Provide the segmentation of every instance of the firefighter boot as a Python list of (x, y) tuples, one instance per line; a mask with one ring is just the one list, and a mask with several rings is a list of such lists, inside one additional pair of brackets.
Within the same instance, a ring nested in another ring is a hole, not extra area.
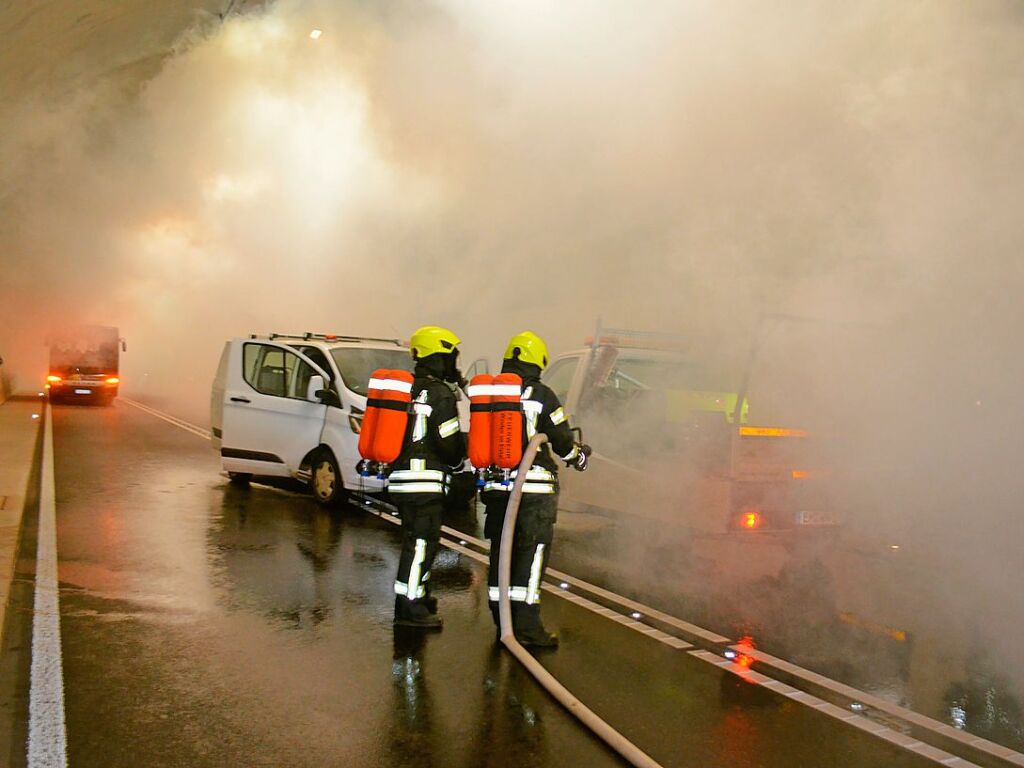
[(432, 613), (423, 600), (410, 600), (406, 597), (398, 595), (395, 601), (395, 609), (394, 624), (400, 626), (414, 627), (426, 629), (440, 629), (443, 623), (441, 618)]
[(438, 602), (437, 598), (431, 595), (428, 587), (425, 596), (420, 601), (425, 605), (431, 614), (436, 615), (438, 612)]
[(513, 626), (516, 639), (524, 646), (540, 648), (557, 648), (559, 643), (558, 637), (548, 632), (541, 621), (539, 605), (513, 604), (512, 609)]

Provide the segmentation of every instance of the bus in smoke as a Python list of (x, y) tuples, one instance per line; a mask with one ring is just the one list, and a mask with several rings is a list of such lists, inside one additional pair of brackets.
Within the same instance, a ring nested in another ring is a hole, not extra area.
[(126, 343), (115, 326), (75, 325), (53, 329), (48, 337), (49, 363), (46, 387), (51, 402), (74, 401), (110, 404), (117, 396), (120, 382), (119, 369), (119, 354), (126, 349)]

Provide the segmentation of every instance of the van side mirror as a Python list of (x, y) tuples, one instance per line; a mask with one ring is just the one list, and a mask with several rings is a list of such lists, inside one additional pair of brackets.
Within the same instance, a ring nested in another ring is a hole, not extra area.
[(311, 376), (307, 385), (306, 399), (311, 402), (321, 402), (322, 396), (325, 386), (324, 378), (317, 373)]
[(323, 388), (313, 393), (315, 401), (329, 406), (341, 408), (342, 406), (342, 402), (340, 397), (337, 392), (330, 388)]

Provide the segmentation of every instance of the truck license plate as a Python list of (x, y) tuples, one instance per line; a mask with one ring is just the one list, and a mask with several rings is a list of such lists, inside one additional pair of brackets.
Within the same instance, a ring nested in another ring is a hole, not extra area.
[(80, 389), (76, 388), (74, 391), (75, 394), (80, 394), (87, 395), (92, 394), (92, 390), (88, 389)]
[(799, 526), (832, 526), (839, 525), (840, 521), (838, 515), (830, 511), (816, 510), (804, 510), (796, 512), (796, 524)]

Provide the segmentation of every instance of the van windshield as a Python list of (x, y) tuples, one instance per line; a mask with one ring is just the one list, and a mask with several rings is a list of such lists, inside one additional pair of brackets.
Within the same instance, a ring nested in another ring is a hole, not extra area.
[(339, 347), (331, 350), (331, 354), (334, 359), (346, 387), (357, 394), (365, 396), (368, 392), (367, 386), (372, 373), (379, 368), (412, 371), (412, 360), (409, 350), (403, 348), (383, 349), (356, 347)]
[(633, 390), (673, 390), (678, 389), (691, 390), (724, 391), (732, 385), (727, 378), (692, 361), (665, 359), (624, 358), (620, 357), (608, 375), (607, 385), (618, 389)]

